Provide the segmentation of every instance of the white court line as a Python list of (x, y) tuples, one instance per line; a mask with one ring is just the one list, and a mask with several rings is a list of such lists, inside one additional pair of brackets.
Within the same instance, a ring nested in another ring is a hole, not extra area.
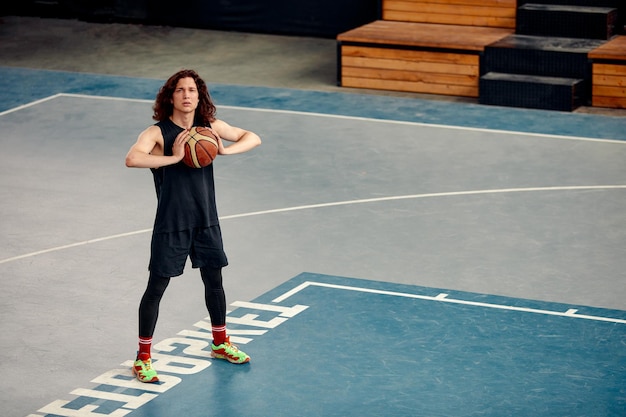
[(39, 255), (62, 250), (94, 243), (110, 240), (118, 238), (125, 237), (149, 232), (153, 229), (145, 229), (141, 230), (102, 237), (74, 243), (46, 249), (17, 256), (0, 260), (0, 264), (18, 260)]
[[(564, 186), (516, 188), (466, 191), (406, 195), (352, 200), (306, 205), (281, 208), (230, 215), (220, 217), (220, 220), (227, 220), (248, 217), (312, 209), (390, 201), (426, 198), (494, 194), (527, 192), (560, 191), (597, 190), (606, 189), (626, 189), (626, 185), (597, 185), (595, 186)], [(141, 230), (118, 234), (84, 241), (42, 250), (21, 255), (0, 260), (1, 264), (38, 255), (75, 247), (149, 232), (153, 229), (143, 229)]]
[[(258, 108), (223, 105), (218, 105), (218, 108), (251, 111), (255, 112), (278, 113), (322, 117), (339, 119), (369, 121), (372, 122), (405, 125), (469, 131), (491, 133), (498, 133), (511, 135), (549, 138), (556, 139), (585, 141), (609, 143), (626, 144), (626, 140), (593, 138), (539, 133), (523, 132), (510, 130), (492, 129), (460, 126), (446, 125), (385, 119), (380, 119), (363, 117), (311, 112), (289, 110)], [(56, 98), (61, 97), (65, 97), (119, 101), (124, 101), (146, 103), (153, 103), (155, 100), (126, 98), (107, 96), (97, 96), (81, 94), (67, 93), (59, 93), (52, 96), (24, 105), (0, 113), (0, 116)]]
[[(559, 139), (612, 143), (626, 144), (626, 140), (610, 139), (592, 138), (550, 134), (522, 132), (510, 130), (505, 130), (446, 125), (385, 119), (380, 119), (355, 116), (350, 116), (333, 114), (290, 110), (272, 109), (247, 107), (223, 105), (218, 105), (218, 109), (242, 110), (255, 112), (280, 113), (309, 116), (351, 120), (369, 121), (373, 122), (395, 124), (458, 130), (463, 130), (479, 132), (499, 133), (506, 134)], [(155, 100), (139, 99), (129, 99), (117, 97), (105, 96), (94, 96), (81, 94), (59, 93), (54, 97), (61, 96), (91, 99), (116, 100), (151, 103)]]
[(294, 295), (310, 286), (315, 286), (335, 289), (352, 291), (408, 298), (442, 302), (503, 310), (531, 313), (589, 320), (626, 324), (626, 320), (606, 317), (577, 314), (577, 309), (569, 309), (563, 312), (503, 305), (499, 304), (486, 303), (447, 298), (448, 294), (442, 293), (435, 296), (430, 296), (373, 289), (340, 285), (310, 281), (307, 281), (271, 301), (275, 303), (279, 303)]
[(611, 143), (626, 144), (626, 140), (581, 137), (541, 133), (525, 132), (509, 130), (493, 129), (462, 126), (434, 124), (435, 123), (416, 122), (386, 119), (367, 118), (367, 117), (341, 115), (310, 112), (287, 110), (253, 108), (233, 106), (218, 106), (218, 108), (226, 108), (230, 109), (254, 111), (282, 113), (333, 118), (365, 121), (383, 123), (447, 129), (456, 130), (462, 130), (489, 133), (497, 133), (524, 136), (559, 139)]
[(65, 94), (56, 94), (55, 95), (40, 99), (23, 105), (18, 106), (14, 108), (1, 112), (0, 111), (0, 116), (2, 116), (8, 114), (27, 108), (52, 100), (61, 96)]
[(464, 196), (471, 195), (492, 194), (522, 192), (543, 191), (558, 191), (581, 190), (612, 189), (626, 189), (626, 185), (600, 185), (598, 186), (578, 186), (544, 187), (514, 188), (504, 189), (482, 190), (419, 194), (410, 195), (392, 196), (375, 198), (351, 200), (298, 206), (276, 209), (245, 213), (223, 217), (223, 219), (229, 219), (276, 213), (302, 210), (329, 207), (389, 201), (436, 197)]

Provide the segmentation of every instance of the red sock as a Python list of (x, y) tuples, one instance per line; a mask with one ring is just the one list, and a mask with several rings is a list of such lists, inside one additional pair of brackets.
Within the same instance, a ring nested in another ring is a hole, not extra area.
[(138, 358), (145, 360), (151, 357), (151, 351), (152, 337), (146, 338), (148, 337), (141, 337), (140, 335), (139, 340), (139, 345)]
[(217, 346), (225, 342), (226, 340), (226, 325), (222, 325), (220, 326), (212, 326), (213, 344)]

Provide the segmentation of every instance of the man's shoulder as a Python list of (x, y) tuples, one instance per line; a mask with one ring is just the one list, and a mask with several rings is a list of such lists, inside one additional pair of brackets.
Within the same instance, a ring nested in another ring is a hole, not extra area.
[(154, 137), (162, 137), (162, 128), (157, 123), (147, 127), (144, 131), (143, 134), (147, 136)]

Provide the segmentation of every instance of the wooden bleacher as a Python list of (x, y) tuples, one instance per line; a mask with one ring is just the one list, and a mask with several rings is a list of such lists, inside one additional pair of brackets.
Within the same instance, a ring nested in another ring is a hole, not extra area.
[(601, 46), (591, 51), (588, 55), (592, 62), (592, 106), (615, 108), (626, 108), (626, 36), (618, 36)]
[(382, 19), (348, 31), (338, 35), (338, 86), (458, 96), (478, 97), (478, 82), (480, 74), (480, 58), (485, 46), (514, 33), (517, 0), (382, 0)]
[(484, 27), (515, 28), (515, 18), (516, 0), (382, 0), (382, 20), (443, 24)]

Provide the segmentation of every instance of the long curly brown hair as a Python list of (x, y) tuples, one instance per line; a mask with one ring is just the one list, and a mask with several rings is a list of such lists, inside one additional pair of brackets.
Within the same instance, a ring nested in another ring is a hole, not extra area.
[(159, 121), (167, 120), (173, 113), (173, 108), (172, 99), (174, 91), (179, 80), (183, 78), (191, 78), (195, 81), (199, 95), (199, 103), (195, 113), (195, 123), (203, 126), (207, 126), (215, 120), (216, 108), (211, 98), (206, 84), (196, 71), (189, 69), (183, 69), (171, 76), (160, 89), (156, 97), (153, 107), (153, 119)]

